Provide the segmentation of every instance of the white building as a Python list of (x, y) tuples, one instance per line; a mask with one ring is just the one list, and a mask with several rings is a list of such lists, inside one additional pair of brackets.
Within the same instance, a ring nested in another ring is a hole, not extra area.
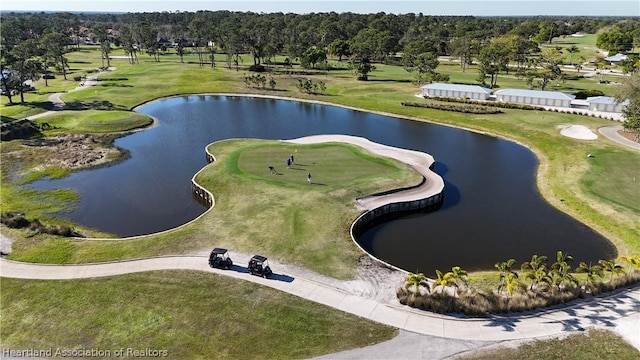
[(585, 100), (588, 104), (588, 109), (591, 111), (609, 112), (618, 113), (622, 113), (622, 110), (629, 104), (629, 100), (625, 100), (619, 103), (616, 99), (612, 97), (602, 96), (596, 96), (594, 97), (589, 97)]
[(544, 106), (563, 107), (570, 108), (572, 99), (573, 100), (576, 96), (567, 94), (561, 92), (518, 89), (503, 89), (495, 92), (496, 100), (501, 102), (516, 103), (538, 106)]
[(465, 98), (477, 100), (488, 100), (493, 90), (476, 85), (465, 85), (441, 83), (432, 83), (421, 87), (423, 97), (433, 97)]
[(608, 62), (612, 65), (617, 65), (622, 61), (628, 59), (628, 56), (620, 53), (617, 54), (612, 56), (610, 56), (605, 58), (604, 60)]

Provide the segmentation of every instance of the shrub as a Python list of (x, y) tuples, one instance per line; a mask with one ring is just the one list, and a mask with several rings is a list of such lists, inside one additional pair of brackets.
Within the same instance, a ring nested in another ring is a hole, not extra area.
[(322, 81), (315, 81), (311, 79), (306, 78), (304, 79), (298, 79), (296, 86), (299, 90), (299, 91), (304, 92), (310, 94), (324, 94), (326, 90), (326, 84)]
[(635, 257), (623, 258), (629, 265), (624, 274), (612, 274), (609, 281), (597, 282), (588, 286), (579, 286), (572, 282), (550, 284), (546, 283), (536, 285), (535, 290), (527, 289), (523, 283), (508, 296), (505, 292), (489, 291), (485, 292), (468, 286), (456, 296), (451, 296), (453, 292), (441, 291), (426, 293), (418, 293), (402, 288), (397, 289), (396, 294), (401, 304), (438, 313), (462, 313), (467, 315), (478, 316), (514, 312), (523, 312), (570, 302), (579, 299), (605, 293), (640, 282), (640, 266), (634, 265)]
[(592, 89), (588, 90), (582, 90), (575, 93), (574, 92), (574, 96), (578, 99), (585, 99), (589, 97), (600, 96), (604, 96), (604, 93), (599, 90)]
[(543, 107), (524, 104), (512, 103), (501, 102), (495, 101), (481, 101), (465, 98), (436, 97), (429, 97), (427, 98), (439, 101), (457, 103), (474, 104), (482, 106), (505, 108), (517, 109), (524, 110), (545, 110)]
[(475, 105), (462, 104), (458, 105), (454, 104), (423, 103), (402, 102), (401, 104), (404, 106), (421, 107), (449, 111), (478, 114), (495, 114), (502, 113), (502, 111), (498, 109), (483, 106)]
[(1, 222), (11, 228), (27, 228), (30, 230), (60, 236), (70, 237), (80, 235), (72, 228), (65, 225), (58, 226), (52, 225), (44, 225), (37, 219), (30, 221), (26, 219), (23, 213), (15, 212), (9, 212), (1, 214)]
[(29, 221), (25, 218), (23, 213), (13, 212), (8, 212), (1, 215), (1, 222), (10, 228), (23, 228), (29, 226)]
[(249, 71), (254, 72), (263, 72), (266, 70), (264, 66), (260, 64), (256, 64), (249, 66)]

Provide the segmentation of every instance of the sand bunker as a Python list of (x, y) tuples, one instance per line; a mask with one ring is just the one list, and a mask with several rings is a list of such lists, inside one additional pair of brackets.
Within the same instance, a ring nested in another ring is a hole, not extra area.
[(596, 140), (598, 136), (589, 129), (585, 126), (581, 125), (565, 125), (560, 127), (560, 134), (567, 137), (584, 140)]

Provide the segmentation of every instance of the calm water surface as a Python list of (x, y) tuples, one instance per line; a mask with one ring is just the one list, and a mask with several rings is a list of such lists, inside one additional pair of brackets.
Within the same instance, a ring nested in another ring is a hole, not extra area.
[(435, 171), (446, 180), (445, 200), (441, 209), (433, 213), (407, 216), (378, 226), (365, 233), (359, 240), (365, 249), (376, 256), (409, 271), (422, 271), (430, 275), (435, 268), (445, 270), (457, 265), (469, 270), (492, 269), (495, 263), (512, 257), (523, 262), (535, 253), (555, 258), (555, 250), (567, 251), (578, 261), (592, 261), (617, 255), (608, 241), (590, 229), (548, 205), (538, 193), (535, 184), (536, 159), (530, 151), (514, 143), (453, 128), (403, 120), (329, 106), (268, 99), (205, 95), (170, 98), (146, 104), (136, 111), (158, 118), (158, 126), (118, 139), (114, 144), (128, 150), (131, 156), (128, 160), (103, 168), (78, 172), (64, 179), (34, 182), (34, 188), (72, 188), (81, 194), (81, 201), (73, 212), (60, 215), (75, 222), (122, 236), (146, 234), (178, 226), (201, 214), (206, 209), (191, 198), (190, 177), (205, 165), (204, 147), (214, 141), (231, 138), (288, 139), (317, 134), (343, 134), (361, 136), (380, 143), (427, 152), (436, 158)]

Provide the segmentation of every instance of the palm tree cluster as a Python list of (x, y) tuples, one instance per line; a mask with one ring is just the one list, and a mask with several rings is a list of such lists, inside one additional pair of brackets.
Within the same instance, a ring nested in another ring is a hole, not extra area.
[(422, 273), (409, 273), (403, 287), (396, 290), (400, 303), (425, 310), (441, 313), (457, 312), (472, 315), (532, 310), (610, 291), (640, 281), (640, 257), (636, 255), (630, 256), (620, 256), (620, 260), (628, 264), (627, 271), (615, 260), (599, 260), (597, 264), (582, 262), (573, 270), (571, 264), (573, 257), (561, 251), (557, 251), (555, 261), (549, 265), (547, 256), (533, 255), (530, 260), (522, 263), (519, 272), (513, 269), (515, 258), (494, 264), (500, 278), (496, 290), (486, 291), (479, 290), (469, 285), (467, 272), (456, 266), (446, 273), (436, 269), (435, 279), (429, 279)]

